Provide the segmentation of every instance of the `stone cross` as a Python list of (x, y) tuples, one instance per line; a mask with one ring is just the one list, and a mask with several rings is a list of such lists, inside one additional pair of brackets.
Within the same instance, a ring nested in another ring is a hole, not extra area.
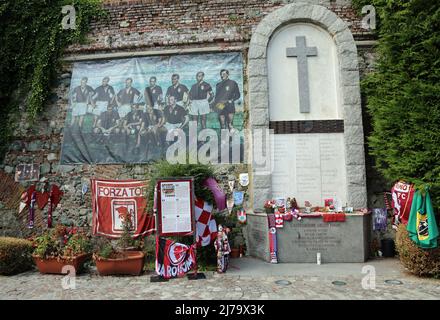
[(309, 89), (308, 70), (308, 66), (307, 57), (312, 56), (317, 56), (317, 47), (306, 47), (306, 40), (305, 36), (296, 36), (296, 43), (297, 47), (291, 48), (286, 48), (286, 53), (287, 57), (297, 57), (298, 73), (298, 85), (299, 93), (300, 113), (310, 113), (310, 98)]

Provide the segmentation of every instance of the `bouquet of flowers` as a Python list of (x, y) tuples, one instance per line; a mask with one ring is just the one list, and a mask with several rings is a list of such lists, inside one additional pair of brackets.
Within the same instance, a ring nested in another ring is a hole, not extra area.
[(266, 211), (266, 213), (274, 213), (276, 206), (276, 201), (274, 200), (267, 200), (264, 205), (264, 207)]

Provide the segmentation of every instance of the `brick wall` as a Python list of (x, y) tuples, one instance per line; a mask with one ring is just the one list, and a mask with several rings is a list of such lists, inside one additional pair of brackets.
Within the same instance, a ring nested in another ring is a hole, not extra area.
[[(236, 43), (245, 43), (249, 41), (254, 27), (269, 13), (288, 3), (298, 1), (254, 0), (192, 0), (170, 1), (134, 0), (119, 1), (107, 0), (104, 5), (109, 14), (108, 20), (93, 23), (90, 35), (91, 44), (72, 46), (68, 49), (69, 53), (87, 52), (94, 51), (134, 50), (142, 48), (157, 49), (176, 46), (203, 46), (215, 44), (229, 45)], [(361, 22), (354, 9), (350, 6), (348, 1), (302, 0), (302, 2), (320, 3), (336, 13), (343, 20), (348, 24), (356, 39), (370, 39), (372, 34), (361, 28)]]

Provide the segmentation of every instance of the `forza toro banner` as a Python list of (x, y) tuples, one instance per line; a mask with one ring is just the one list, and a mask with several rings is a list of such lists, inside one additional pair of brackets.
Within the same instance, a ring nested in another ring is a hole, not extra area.
[(167, 279), (171, 278), (182, 277), (194, 267), (196, 261), (194, 249), (194, 245), (189, 246), (159, 237), (156, 242), (156, 273), (160, 276)]
[[(222, 135), (233, 133), (229, 147), (230, 153), (234, 162), (244, 162), (244, 146), (243, 60), (240, 52), (214, 53), (140, 57), (134, 58), (79, 62), (75, 63), (73, 67), (61, 157), (62, 164), (98, 163), (102, 164), (131, 163), (145, 163), (164, 158), (168, 149), (177, 146), (176, 135), (188, 137), (186, 151), (190, 146), (204, 151), (216, 140), (218, 151), (225, 147), (221, 142)], [(222, 160), (221, 153), (213, 150), (209, 155), (213, 162)], [(198, 139), (207, 142), (203, 145), (197, 144)]]
[(111, 238), (119, 238), (123, 231), (122, 222), (124, 217), (128, 215), (131, 217), (133, 226), (132, 235), (134, 238), (151, 234), (154, 230), (154, 219), (153, 215), (147, 213), (147, 184), (145, 181), (127, 180), (101, 180), (91, 179), (92, 188), (93, 226), (93, 234), (105, 236)]

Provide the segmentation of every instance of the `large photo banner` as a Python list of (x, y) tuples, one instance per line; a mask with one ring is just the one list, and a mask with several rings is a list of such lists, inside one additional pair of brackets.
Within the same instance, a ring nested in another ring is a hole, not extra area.
[[(221, 139), (227, 133), (235, 143), (235, 148), (239, 144), (239, 161), (243, 162), (244, 121), (243, 98), (243, 64), (241, 52), (226, 53), (194, 54), (166, 56), (157, 56), (97, 61), (80, 62), (74, 63), (69, 98), (69, 107), (66, 118), (61, 158), (61, 164), (97, 163), (102, 164), (129, 163), (144, 163), (165, 158), (167, 150), (181, 136), (173, 137), (169, 132), (181, 128), (187, 146), (186, 150), (190, 150), (192, 142), (198, 150), (204, 147), (203, 141), (218, 143), (219, 149), (224, 148)], [(230, 147), (232, 155), (234, 145), (231, 141)], [(233, 134), (239, 139), (232, 139)], [(191, 138), (191, 133), (197, 136)], [(217, 140), (213, 140), (215, 134)]]

